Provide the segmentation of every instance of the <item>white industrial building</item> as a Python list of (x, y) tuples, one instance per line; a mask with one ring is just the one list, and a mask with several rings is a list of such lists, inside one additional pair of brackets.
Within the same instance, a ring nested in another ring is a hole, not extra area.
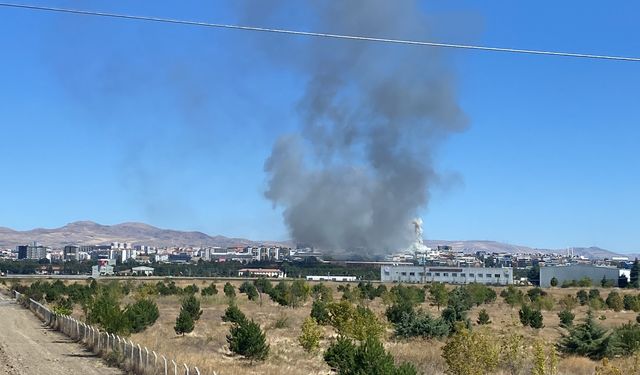
[(552, 278), (556, 278), (559, 287), (566, 281), (570, 282), (574, 280), (579, 281), (584, 278), (589, 278), (595, 285), (599, 285), (603, 278), (612, 281), (617, 287), (620, 274), (624, 274), (629, 278), (629, 270), (619, 269), (614, 267), (589, 264), (569, 264), (563, 265), (546, 266), (540, 267), (540, 287), (550, 287)]
[(437, 282), (453, 284), (464, 284), (475, 283), (501, 285), (513, 284), (513, 270), (509, 267), (500, 268), (478, 267), (458, 267), (426, 266), (384, 265), (381, 268), (381, 282), (395, 282), (418, 283)]
[(312, 275), (310, 276), (306, 276), (306, 280), (309, 281), (326, 281), (347, 282), (352, 282), (357, 281), (357, 277), (355, 276), (336, 276), (328, 275), (318, 276)]

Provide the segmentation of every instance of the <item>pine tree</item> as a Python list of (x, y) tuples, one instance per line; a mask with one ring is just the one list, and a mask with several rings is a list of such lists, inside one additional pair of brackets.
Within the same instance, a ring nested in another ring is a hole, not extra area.
[(194, 327), (194, 322), (192, 317), (190, 313), (183, 309), (181, 309), (180, 313), (176, 320), (176, 324), (174, 328), (175, 332), (178, 334), (184, 335), (184, 333), (189, 333), (193, 331)]
[(640, 287), (639, 277), (640, 275), (640, 263), (637, 257), (635, 260), (632, 267), (630, 271), (630, 278), (629, 283), (630, 287), (635, 288), (636, 288)]
[(588, 357), (595, 360), (603, 358), (606, 352), (608, 344), (608, 340), (607, 331), (600, 327), (595, 321), (591, 312), (589, 311), (585, 322), (572, 328), (569, 333), (562, 338), (558, 344), (559, 350), (567, 354), (575, 354)]
[(199, 320), (203, 312), (200, 308), (200, 301), (195, 297), (196, 296), (192, 294), (185, 298), (182, 304), (182, 309), (191, 315), (193, 321)]
[(225, 311), (225, 314), (222, 316), (222, 320), (226, 322), (239, 323), (246, 320), (246, 317), (244, 313), (234, 304), (230, 304)]
[(230, 332), (227, 336), (227, 341), (232, 352), (242, 355), (246, 358), (252, 360), (264, 360), (268, 356), (269, 350), (269, 346), (266, 342), (266, 338), (259, 325), (252, 320), (245, 320), (231, 327)]
[(477, 324), (482, 325), (490, 324), (491, 322), (489, 315), (484, 308), (479, 313), (478, 319), (477, 320)]
[(229, 298), (235, 298), (236, 295), (235, 290), (235, 289), (228, 281), (224, 286), (223, 290), (226, 297), (227, 296)]

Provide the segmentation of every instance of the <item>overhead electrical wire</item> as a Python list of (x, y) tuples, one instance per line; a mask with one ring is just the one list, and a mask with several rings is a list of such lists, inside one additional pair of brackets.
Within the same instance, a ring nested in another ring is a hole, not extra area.
[(640, 57), (622, 56), (552, 51), (497, 47), (477, 45), (445, 43), (414, 40), (373, 37), (358, 35), (350, 35), (272, 28), (206, 22), (146, 16), (133, 15), (64, 8), (0, 2), (0, 7), (15, 8), (63, 13), (79, 15), (94, 16), (163, 23), (215, 28), (291, 35), (371, 42), (433, 47), (508, 53), (565, 57), (606, 60), (640, 62)]

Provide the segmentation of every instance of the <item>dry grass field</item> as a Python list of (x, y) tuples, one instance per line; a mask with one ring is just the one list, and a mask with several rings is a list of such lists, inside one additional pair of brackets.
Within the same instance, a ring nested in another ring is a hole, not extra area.
[[(296, 340), (301, 332), (300, 327), (304, 319), (309, 316), (312, 302), (310, 298), (302, 307), (295, 309), (278, 305), (265, 295), (257, 302), (249, 301), (245, 294), (237, 294), (236, 303), (247, 316), (259, 323), (265, 332), (270, 346), (270, 354), (266, 361), (252, 363), (233, 355), (229, 350), (225, 339), (231, 325), (221, 320), (229, 301), (222, 292), (224, 281), (214, 281), (220, 294), (214, 296), (200, 297), (203, 314), (192, 333), (179, 337), (173, 329), (180, 307), (180, 296), (155, 297), (160, 313), (160, 318), (153, 326), (131, 337), (136, 342), (170, 356), (178, 361), (192, 364), (205, 373), (230, 374), (330, 374), (332, 370), (324, 363), (321, 353), (335, 335), (331, 327), (325, 327), (325, 338), (322, 342), (320, 352), (313, 354), (306, 353)], [(480, 310), (486, 309), (492, 321), (487, 328), (497, 336), (515, 332), (523, 335), (531, 346), (537, 340), (543, 340), (550, 345), (558, 341), (566, 330), (560, 327), (557, 314), (561, 307), (556, 303), (552, 311), (543, 311), (544, 328), (538, 330), (520, 325), (517, 308), (512, 308), (500, 297), (493, 303), (474, 307), (468, 314), (474, 324)], [(388, 326), (384, 345), (394, 356), (398, 362), (410, 361), (423, 374), (444, 374), (447, 366), (441, 356), (441, 349), (446, 341), (420, 339), (394, 340), (392, 326)], [(558, 366), (559, 374), (594, 374), (597, 363), (586, 358), (576, 357), (561, 357)], [(602, 310), (595, 313), (599, 323), (607, 329), (636, 319), (637, 312)], [(364, 302), (384, 321), (385, 306), (380, 298)], [(575, 295), (580, 288), (555, 289), (546, 290), (557, 301), (566, 295)], [(201, 289), (210, 284), (213, 280), (175, 280), (178, 287), (195, 284)], [(530, 353), (517, 373), (531, 374), (532, 359)], [(576, 324), (586, 317), (587, 306), (578, 306), (574, 311)], [(611, 360), (613, 364), (623, 369), (631, 367), (632, 358)], [(439, 316), (437, 308), (426, 302), (419, 307)], [(339, 299), (342, 294), (336, 290), (338, 283), (324, 283), (333, 289), (335, 299)], [(600, 289), (601, 296), (605, 298), (612, 289)], [(133, 301), (135, 294), (125, 298), (124, 303)], [(619, 290), (622, 294), (633, 293), (637, 295), (637, 291)], [(231, 282), (237, 289), (242, 281), (235, 280)], [(81, 313), (77, 308), (75, 314), (81, 317)], [(503, 288), (496, 287), (498, 295)], [(137, 284), (144, 282), (137, 280)]]

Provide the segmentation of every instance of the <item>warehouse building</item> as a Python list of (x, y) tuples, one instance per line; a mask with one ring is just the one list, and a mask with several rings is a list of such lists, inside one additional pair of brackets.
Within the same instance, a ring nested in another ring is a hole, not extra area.
[(615, 286), (617, 286), (619, 277), (625, 270), (619, 269), (614, 267), (589, 264), (570, 264), (566, 265), (544, 266), (540, 268), (540, 287), (550, 287), (553, 277), (557, 280), (559, 286), (565, 282), (578, 281), (585, 278), (589, 278), (594, 284), (599, 285), (603, 278), (612, 281)]
[(499, 267), (494, 268), (484, 267), (441, 267), (394, 265), (383, 265), (381, 268), (381, 282), (395, 282), (418, 283), (437, 282), (453, 284), (463, 284), (476, 283), (496, 285), (504, 285), (513, 284), (513, 270), (509, 267)]

